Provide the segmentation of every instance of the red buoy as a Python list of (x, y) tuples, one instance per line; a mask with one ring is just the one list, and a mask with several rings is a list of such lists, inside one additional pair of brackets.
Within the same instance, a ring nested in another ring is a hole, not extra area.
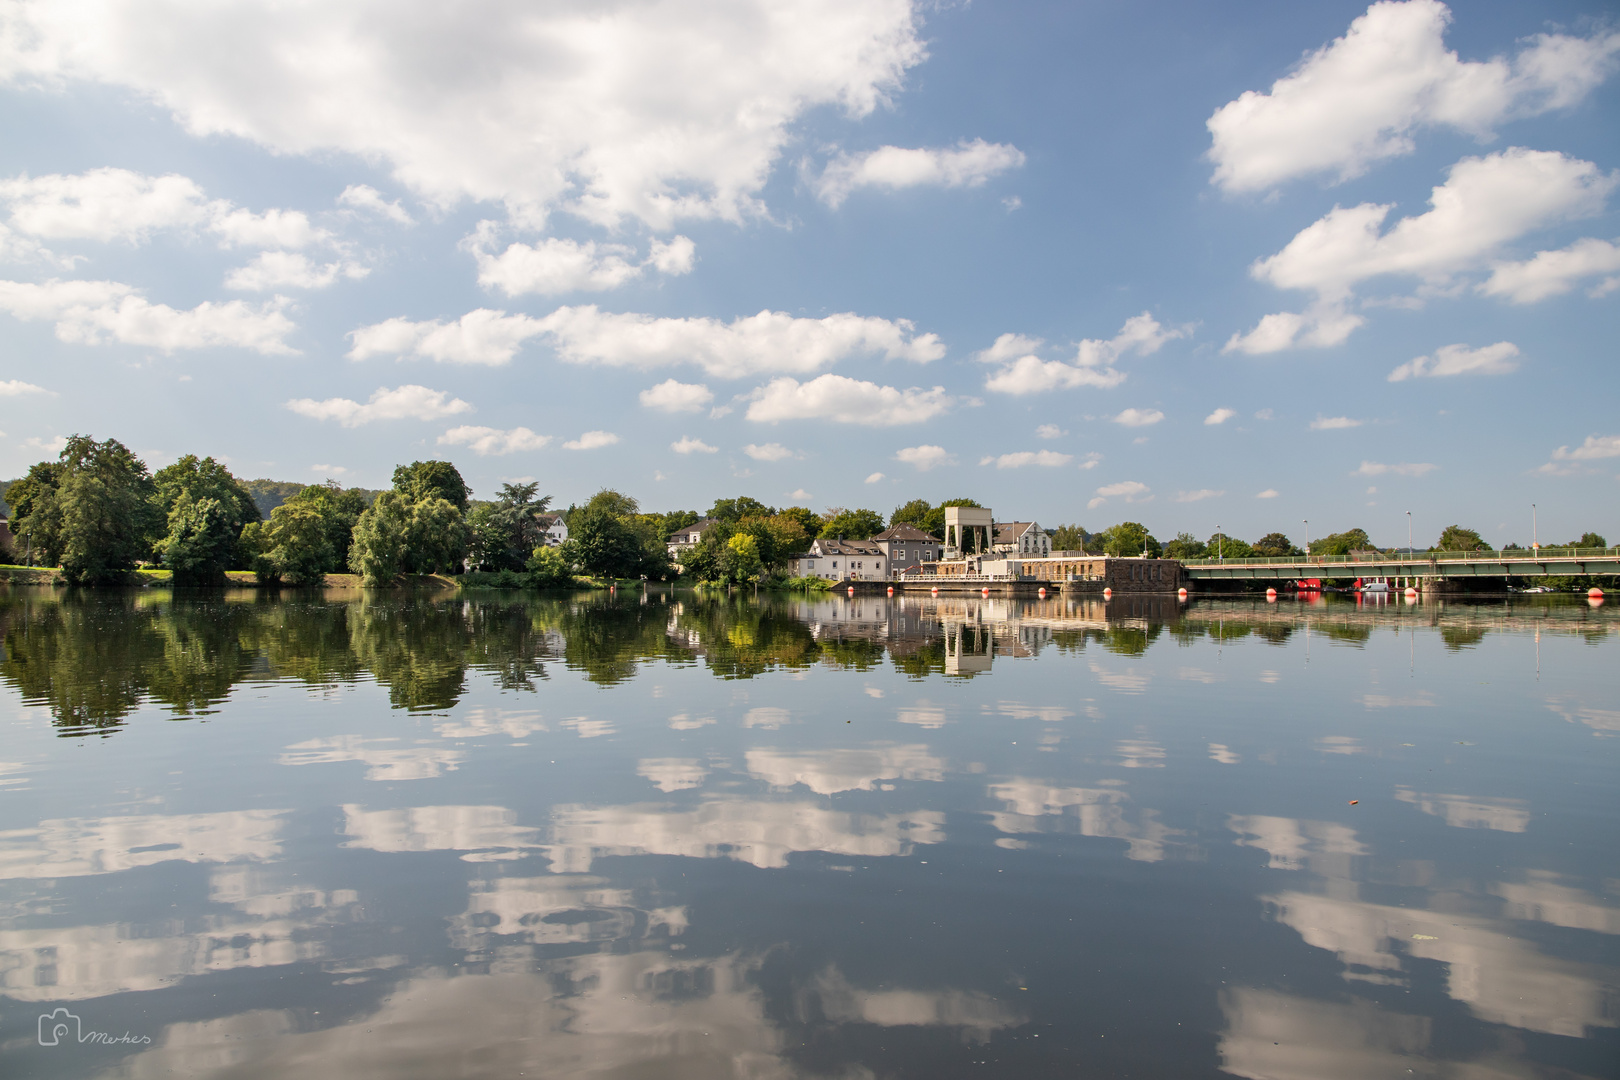
[(891, 586), (886, 589), (886, 595), (890, 596), (894, 596), (894, 588)]
[(1109, 587), (1105, 587), (1102, 594), (1105, 598), (1111, 598), (1112, 594), (1112, 589)]
[(1605, 594), (1601, 588), (1595, 586), (1590, 588), (1589, 587), (1587, 594), (1588, 598), (1602, 598)]
[(1177, 595), (1179, 599), (1187, 599), (1189, 595), (1188, 590), (1184, 587), (1178, 589)]
[(1041, 598), (1045, 598), (1047, 594), (1047, 590), (1042, 586), (1038, 591), (1038, 596)]

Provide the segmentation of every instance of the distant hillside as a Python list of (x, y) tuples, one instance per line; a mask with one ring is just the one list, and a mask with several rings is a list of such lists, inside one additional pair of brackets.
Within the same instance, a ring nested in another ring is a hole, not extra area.
[(297, 482), (278, 481), (266, 479), (255, 479), (241, 482), (251, 495), (263, 518), (268, 519), (272, 510), (309, 485)]
[[(280, 481), (260, 478), (241, 482), (251, 495), (263, 518), (267, 520), (275, 507), (279, 506), (309, 485), (300, 482)], [(349, 488), (361, 493), (368, 504), (374, 501), (379, 491), (360, 488)]]

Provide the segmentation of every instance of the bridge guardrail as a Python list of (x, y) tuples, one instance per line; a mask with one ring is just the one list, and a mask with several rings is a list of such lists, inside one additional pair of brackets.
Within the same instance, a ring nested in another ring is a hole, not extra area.
[(1395, 563), (1425, 564), (1435, 562), (1464, 560), (1487, 561), (1518, 561), (1535, 562), (1550, 559), (1613, 558), (1620, 553), (1620, 547), (1600, 548), (1545, 547), (1538, 548), (1472, 551), (1401, 552), (1389, 553), (1369, 552), (1338, 556), (1302, 555), (1214, 559), (1182, 560), (1183, 567), (1198, 568), (1229, 566), (1292, 564), (1328, 567), (1353, 567), (1359, 564), (1374, 563), (1384, 564)]

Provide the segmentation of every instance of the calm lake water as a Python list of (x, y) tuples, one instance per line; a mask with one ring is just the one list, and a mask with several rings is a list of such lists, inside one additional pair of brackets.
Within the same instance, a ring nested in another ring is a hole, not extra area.
[(760, 600), (695, 595), (205, 597), (0, 591), (0, 1075), (11, 1077), (603, 1077), (633, 1078), (942, 1077), (1566, 1078), (1620, 1076), (1620, 617), (1581, 598), (1376, 605), (1248, 601)]

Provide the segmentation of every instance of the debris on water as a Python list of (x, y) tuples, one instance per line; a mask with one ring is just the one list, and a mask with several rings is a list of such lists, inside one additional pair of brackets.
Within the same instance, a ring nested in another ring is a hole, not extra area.
[(1350, 800), (1348, 805), (1358, 805), (1359, 800)]

